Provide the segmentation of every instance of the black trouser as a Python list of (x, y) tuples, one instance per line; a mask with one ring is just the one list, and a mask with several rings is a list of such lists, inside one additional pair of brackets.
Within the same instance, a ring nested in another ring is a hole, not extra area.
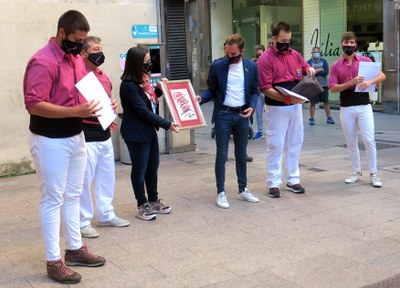
[[(137, 142), (126, 142), (129, 152), (132, 164), (131, 177), (131, 181), (138, 207), (144, 204), (148, 201), (153, 202), (158, 200), (157, 183), (157, 176), (159, 164), (159, 148), (157, 135), (155, 132), (154, 135), (150, 142), (139, 143)], [(145, 190), (145, 185), (147, 191), (148, 199), (146, 199)]]

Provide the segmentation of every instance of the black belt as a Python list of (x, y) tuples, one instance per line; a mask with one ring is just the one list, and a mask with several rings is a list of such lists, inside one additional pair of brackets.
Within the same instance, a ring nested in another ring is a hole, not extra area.
[(232, 112), (238, 112), (242, 111), (242, 110), (244, 106), (236, 107), (232, 107), (224, 105), (223, 106), (222, 104), (221, 109), (224, 110)]

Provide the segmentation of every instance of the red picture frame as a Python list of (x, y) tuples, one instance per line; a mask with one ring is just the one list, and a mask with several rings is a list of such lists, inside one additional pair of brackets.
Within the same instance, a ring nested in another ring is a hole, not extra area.
[(196, 100), (196, 95), (192, 86), (190, 80), (174, 80), (172, 81), (161, 81), (161, 85), (167, 105), (168, 106), (173, 119), (173, 122), (179, 125), (182, 130), (186, 129), (190, 129), (202, 127), (206, 126), (203, 114), (199, 104)]

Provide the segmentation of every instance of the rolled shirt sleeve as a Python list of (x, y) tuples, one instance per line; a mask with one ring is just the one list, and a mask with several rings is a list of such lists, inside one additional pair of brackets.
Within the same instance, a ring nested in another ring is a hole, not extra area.
[(30, 113), (32, 109), (37, 103), (42, 102), (49, 102), (49, 99), (52, 87), (52, 84), (55, 80), (47, 64), (43, 61), (37, 61), (36, 59), (32, 59), (29, 63), (24, 77), (24, 90), (25, 106), (28, 112)]

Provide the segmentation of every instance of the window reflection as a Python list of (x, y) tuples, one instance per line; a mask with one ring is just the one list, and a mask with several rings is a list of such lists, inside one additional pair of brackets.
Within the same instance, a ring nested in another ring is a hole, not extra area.
[(257, 44), (264, 44), (267, 48), (272, 36), (271, 31), (272, 25), (280, 21), (284, 21), (290, 24), (292, 28), (292, 48), (302, 53), (303, 52), (302, 37), (302, 2), (299, 0), (233, 0), (233, 28), (235, 33), (240, 33), (244, 37), (246, 46), (245, 57), (250, 58), (254, 57), (253, 47)]

